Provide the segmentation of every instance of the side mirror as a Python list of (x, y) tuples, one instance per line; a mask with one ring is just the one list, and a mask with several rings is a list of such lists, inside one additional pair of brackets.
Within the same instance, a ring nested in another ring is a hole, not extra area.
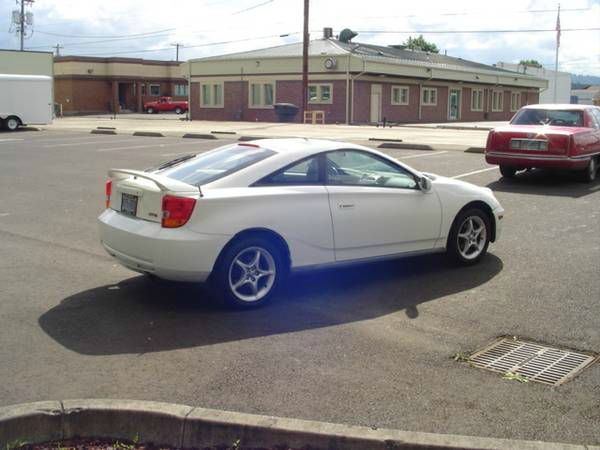
[(418, 185), (420, 190), (424, 192), (428, 192), (432, 189), (432, 184), (430, 179), (424, 176), (423, 176), (418, 179)]

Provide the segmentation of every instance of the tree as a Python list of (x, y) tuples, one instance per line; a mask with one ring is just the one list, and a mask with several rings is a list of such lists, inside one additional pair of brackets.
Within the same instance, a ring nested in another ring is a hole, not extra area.
[(542, 68), (542, 65), (536, 60), (532, 59), (529, 59), (525, 60), (521, 60), (518, 65), (529, 66), (538, 68)]
[(423, 34), (418, 37), (414, 38), (410, 37), (402, 44), (404, 48), (407, 48), (413, 50), (420, 50), (432, 53), (439, 53), (439, 49), (435, 43), (429, 42), (424, 39)]

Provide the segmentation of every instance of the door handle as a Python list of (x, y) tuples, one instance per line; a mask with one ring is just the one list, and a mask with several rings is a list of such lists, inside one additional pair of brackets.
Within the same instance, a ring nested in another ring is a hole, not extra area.
[(353, 204), (340, 204), (338, 205), (340, 209), (351, 209), (355, 207), (355, 205)]

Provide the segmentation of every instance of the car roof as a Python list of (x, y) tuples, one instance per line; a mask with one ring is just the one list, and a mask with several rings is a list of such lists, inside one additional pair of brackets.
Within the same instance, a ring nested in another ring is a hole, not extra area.
[(558, 110), (584, 110), (596, 107), (594, 105), (576, 104), (535, 104), (533, 105), (528, 105), (523, 107), (523, 109), (537, 109)]
[(372, 151), (372, 150), (360, 145), (339, 141), (323, 139), (297, 138), (273, 138), (271, 139), (259, 139), (245, 142), (237, 145), (242, 145), (247, 144), (254, 145), (280, 153), (285, 154), (294, 154), (294, 156), (308, 156), (330, 150), (347, 149), (359, 149)]

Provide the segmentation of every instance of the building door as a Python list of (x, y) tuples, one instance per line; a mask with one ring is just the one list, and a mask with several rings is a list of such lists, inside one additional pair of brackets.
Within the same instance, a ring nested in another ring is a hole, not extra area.
[(449, 89), (449, 99), (448, 120), (458, 120), (460, 115), (460, 89)]
[(370, 111), (370, 123), (379, 123), (381, 120), (382, 86), (377, 84), (371, 84)]

